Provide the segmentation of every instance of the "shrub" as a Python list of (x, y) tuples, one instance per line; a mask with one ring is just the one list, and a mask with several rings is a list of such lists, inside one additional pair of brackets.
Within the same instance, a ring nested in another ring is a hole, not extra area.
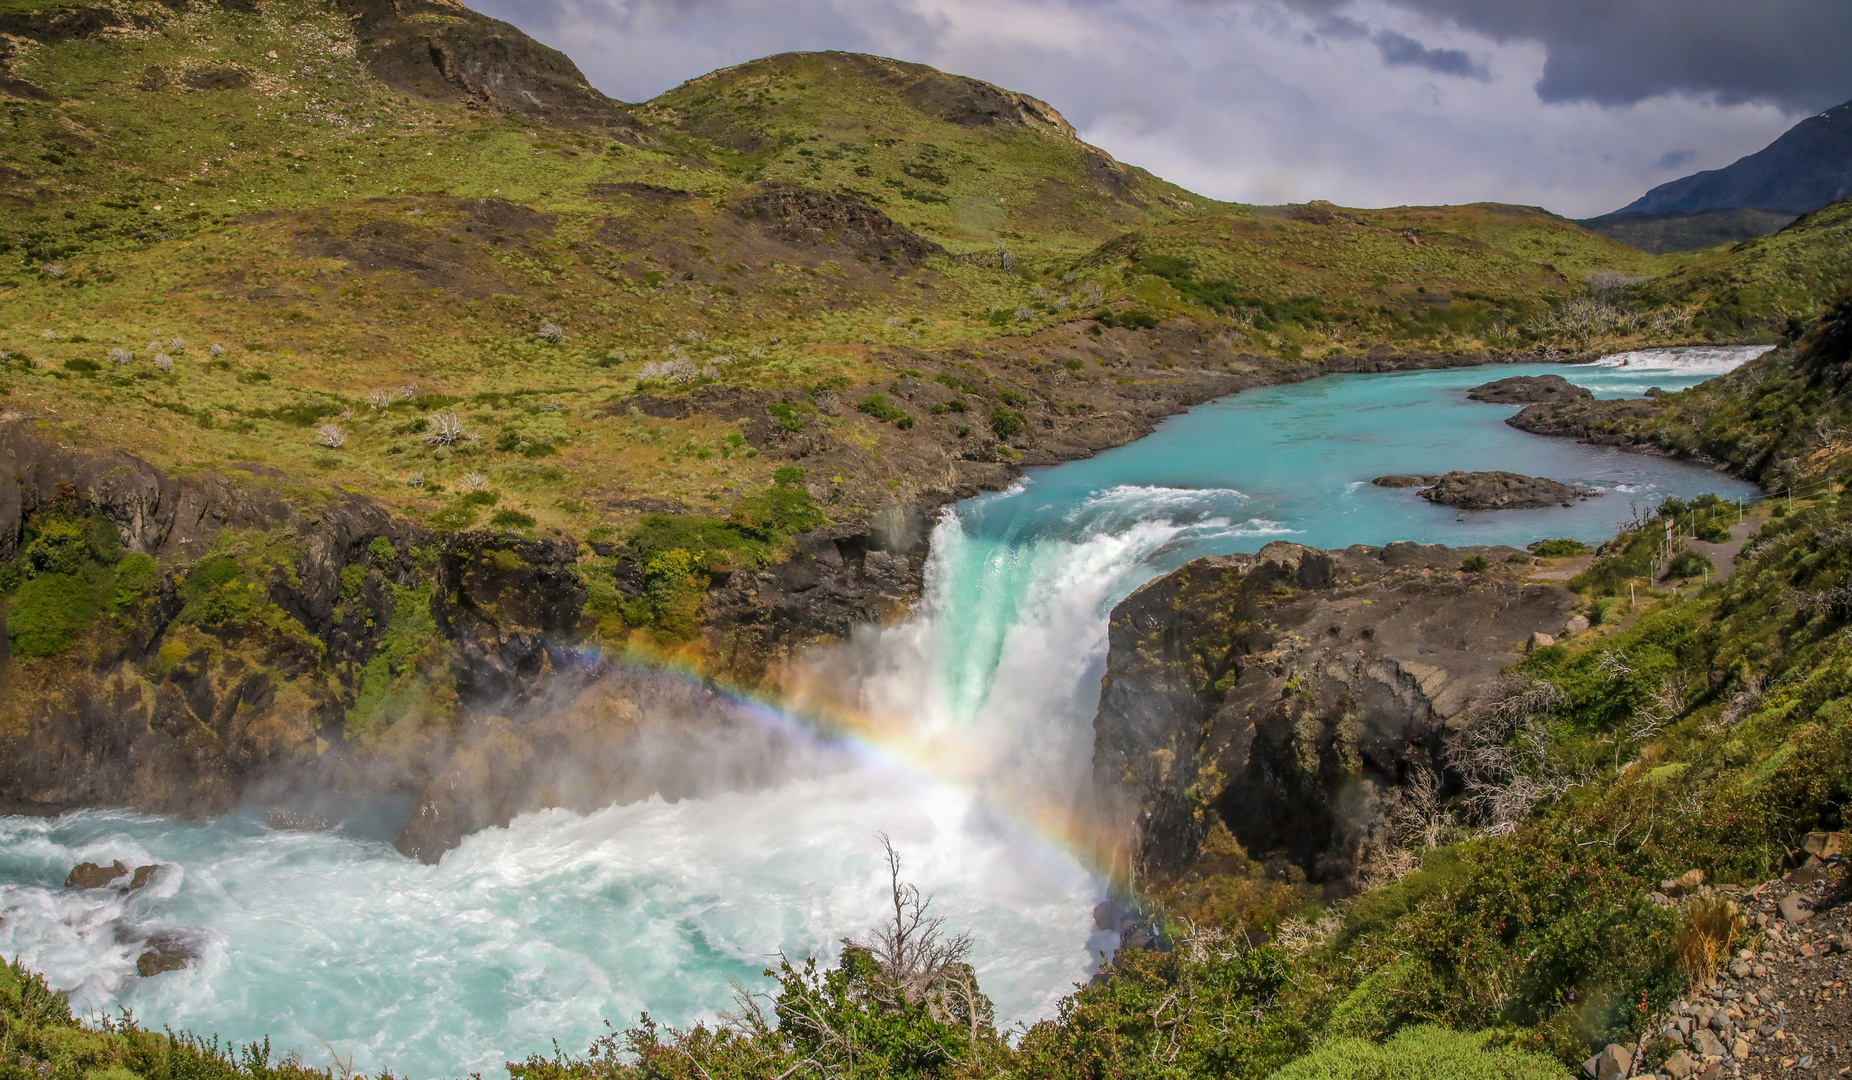
[(998, 437), (1005, 439), (1021, 435), (1027, 428), (1027, 421), (1024, 414), (999, 403), (993, 409), (990, 416), (990, 425)]
[(137, 601), (155, 591), (160, 581), (159, 566), (151, 556), (140, 553), (130, 553), (117, 564), (107, 603), (111, 612), (118, 613), (123, 612)]
[(561, 344), (565, 339), (565, 331), (558, 324), (548, 323), (542, 326), (537, 333), (538, 337), (551, 344)]
[(71, 358), (64, 361), (63, 366), (67, 371), (82, 375), (88, 375), (93, 374), (101, 370), (100, 365), (90, 360), (82, 358)]
[(778, 467), (774, 472), (773, 477), (774, 483), (779, 485), (798, 484), (803, 482), (805, 472), (804, 468), (793, 466)]
[(1710, 543), (1728, 543), (1732, 538), (1729, 527), (1722, 521), (1716, 518), (1710, 518), (1701, 521), (1694, 531), (1697, 539)]
[(911, 415), (891, 404), (885, 394), (875, 393), (864, 398), (856, 406), (856, 410), (883, 422), (891, 422), (904, 429), (912, 426), (914, 421)]
[(530, 529), (536, 524), (536, 519), (532, 516), (521, 511), (510, 508), (505, 508), (496, 512), (491, 519), (491, 525), (497, 528), (508, 529)]
[(39, 574), (23, 584), (13, 598), (7, 613), (9, 642), (14, 655), (24, 657), (51, 657), (63, 652), (90, 621), (96, 607), (95, 588), (86, 578), (70, 573), (48, 572)]
[(1483, 573), (1489, 569), (1489, 562), (1484, 555), (1473, 555), (1462, 561), (1461, 570), (1470, 573)]
[(708, 576), (703, 560), (693, 552), (683, 548), (675, 548), (660, 553), (649, 559), (643, 566), (644, 598), (649, 604), (650, 622), (663, 634), (674, 639), (693, 638), (700, 629), (700, 613), (708, 583)]
[(1685, 550), (1680, 552), (1667, 564), (1665, 577), (1673, 579), (1688, 579), (1714, 571), (1714, 567), (1709, 559), (1694, 551)]
[(767, 411), (774, 419), (774, 426), (780, 430), (795, 433), (805, 431), (809, 425), (803, 420), (798, 418), (796, 411), (792, 406), (784, 404), (774, 404), (767, 407)]
[(1271, 1075), (1268, 1080), (1397, 1080), (1418, 1076), (1436, 1080), (1562, 1080), (1565, 1068), (1553, 1058), (1530, 1051), (1497, 1046), (1495, 1033), (1466, 1034), (1431, 1025), (1423, 1025), (1403, 1030), (1381, 1045), (1363, 1038), (1342, 1038), (1329, 1041)]
[(1587, 545), (1579, 540), (1563, 538), (1541, 541), (1531, 546), (1532, 553), (1541, 558), (1549, 558), (1568, 557), (1580, 555), (1587, 551)]

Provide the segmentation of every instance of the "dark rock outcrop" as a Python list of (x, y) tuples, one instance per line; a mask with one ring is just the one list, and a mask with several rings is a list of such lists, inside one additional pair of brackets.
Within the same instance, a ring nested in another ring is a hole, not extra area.
[(873, 205), (853, 195), (820, 191), (795, 184), (769, 184), (733, 202), (731, 209), (740, 216), (761, 222), (780, 241), (803, 247), (830, 246), (846, 248), (853, 254), (915, 264), (929, 255), (944, 254), (943, 248), (898, 224)]
[(1466, 396), (1471, 400), (1500, 404), (1523, 404), (1593, 399), (1592, 392), (1569, 382), (1560, 375), (1548, 374), (1540, 376), (1515, 376), (1480, 385), (1469, 390)]
[[(1296, 864), (1313, 880), (1342, 889), (1354, 884), (1369, 850), (1380, 841), (1393, 792), (1421, 768), (1442, 771), (1443, 739), (1501, 687), (1499, 671), (1517, 660), (1530, 633), (1561, 628), (1576, 598), (1559, 584), (1526, 582), (1516, 549), (1426, 547), (1405, 543), (1327, 551), (1274, 542), (1256, 554), (1199, 559), (1143, 587), (1113, 610), (1107, 675), (1095, 727), (1094, 778), (1103, 803), (1125, 834), (1132, 866), (1140, 878), (1170, 879), (1187, 871), (1212, 826), (1219, 820), (1254, 858)], [(1489, 559), (1486, 572), (1463, 573), (1460, 564), (1474, 553)]]
[(1572, 437), (1584, 442), (1627, 449), (1650, 449), (1653, 445), (1650, 435), (1651, 423), (1657, 410), (1656, 399), (1624, 399), (1578, 400), (1530, 405), (1505, 421), (1516, 429), (1539, 435)]
[(352, 20), (360, 41), (360, 58), (374, 75), (396, 90), (429, 100), (452, 101), (504, 110), (538, 123), (587, 130), (632, 143), (645, 142), (644, 129), (626, 107), (595, 90), (568, 56), (541, 44), (509, 24), (441, 0), (340, 0), (339, 9)]
[(1537, 508), (1559, 505), (1569, 505), (1578, 499), (1598, 496), (1600, 492), (1575, 487), (1554, 480), (1501, 471), (1473, 472), (1454, 471), (1441, 476), (1433, 485), (1420, 492), (1421, 497), (1435, 503), (1472, 511)]
[(1428, 474), (1395, 474), (1375, 478), (1370, 482), (1375, 486), (1394, 489), (1430, 487), (1440, 479), (1440, 475)]

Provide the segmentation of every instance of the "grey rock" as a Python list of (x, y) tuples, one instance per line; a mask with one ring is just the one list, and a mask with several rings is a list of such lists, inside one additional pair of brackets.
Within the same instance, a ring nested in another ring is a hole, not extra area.
[(1592, 392), (1569, 382), (1560, 375), (1549, 374), (1541, 376), (1515, 376), (1480, 385), (1469, 390), (1466, 396), (1471, 400), (1499, 404), (1528, 404), (1589, 399), (1593, 398)]
[(1533, 651), (1537, 649), (1552, 646), (1556, 643), (1555, 636), (1539, 632), (1532, 633), (1526, 643), (1526, 651)]
[(1694, 1033), (1692, 1040), (1692, 1046), (1701, 1056), (1708, 1057), (1722, 1056), (1725, 1052), (1723, 1044), (1709, 1028), (1703, 1028)]
[(1454, 471), (1444, 475), (1431, 487), (1419, 493), (1430, 502), (1472, 511), (1537, 508), (1569, 504), (1578, 499), (1596, 496), (1599, 492), (1574, 487), (1554, 480), (1501, 471), (1475, 472)]
[(135, 868), (129, 884), (120, 890), (126, 894), (138, 891), (151, 883), (161, 868), (160, 864), (149, 864)]
[(1582, 632), (1589, 629), (1590, 623), (1586, 616), (1579, 614), (1571, 617), (1565, 623), (1561, 633), (1568, 635)]
[(1790, 893), (1778, 903), (1778, 909), (1782, 917), (1789, 925), (1802, 925), (1813, 917), (1813, 906), (1801, 893)]
[(1631, 1075), (1632, 1061), (1632, 1054), (1626, 1047), (1610, 1043), (1594, 1058), (1595, 1067), (1594, 1074), (1596, 1080), (1624, 1080)]
[(1415, 487), (1428, 487), (1433, 485), (1440, 479), (1439, 475), (1394, 474), (1375, 478), (1371, 481), (1372, 485), (1387, 488), (1395, 489)]
[(1698, 1063), (1693, 1059), (1688, 1051), (1681, 1049), (1673, 1054), (1664, 1064), (1665, 1071), (1676, 1080), (1686, 1080), (1697, 1071)]

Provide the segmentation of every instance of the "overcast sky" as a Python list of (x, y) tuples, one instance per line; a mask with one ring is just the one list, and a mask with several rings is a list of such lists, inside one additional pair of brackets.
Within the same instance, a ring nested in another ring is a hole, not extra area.
[(1852, 0), (1115, 0), (472, 0), (471, 4), (570, 54), (598, 88), (625, 101), (644, 100), (709, 70), (778, 52), (845, 48), (925, 63), (1038, 96), (1062, 111), (1087, 139), (1121, 158), (1209, 196), (1265, 204), (1321, 198), (1356, 207), (1491, 200), (1538, 205), (1578, 218), (1615, 210), (1659, 183), (1754, 152), (1806, 115), (1852, 98)]

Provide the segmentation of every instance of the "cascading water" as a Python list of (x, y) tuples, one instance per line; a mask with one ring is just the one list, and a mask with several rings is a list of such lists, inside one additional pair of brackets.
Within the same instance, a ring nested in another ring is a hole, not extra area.
[[(670, 1024), (710, 1018), (727, 1005), (727, 979), (754, 986), (776, 953), (833, 955), (837, 939), (878, 922), (885, 884), (874, 832), (890, 833), (915, 880), (954, 926), (972, 930), (980, 979), (1006, 1021), (1040, 1018), (1114, 943), (1090, 919), (1104, 885), (1080, 858), (1093, 720), (1111, 606), (1144, 582), (1199, 555), (1256, 549), (1274, 538), (1330, 546), (1359, 542), (1524, 543), (1547, 535), (1605, 539), (1630, 508), (1712, 489), (1732, 497), (1748, 487), (1694, 466), (1520, 434), (1501, 423), (1512, 409), (1466, 402), (1460, 389), (1494, 376), (1556, 372), (1609, 396), (1688, 386), (1747, 356), (1671, 358), (1642, 362), (1353, 376), (1249, 392), (1172, 419), (1147, 440), (1039, 473), (1021, 486), (960, 504), (936, 525), (924, 601), (911, 619), (817, 654), (807, 666), (818, 693), (866, 718), (865, 737), (816, 740), (794, 778), (764, 791), (615, 806), (586, 816), (548, 810), (472, 836), (434, 868), (402, 859), (359, 815), (334, 834), (274, 833), (255, 812), (197, 825), (100, 810), (51, 819), (0, 818), (0, 953), (21, 958), (93, 1014), (131, 1008), (142, 1022), (272, 1043), (323, 1065), (334, 1052), (360, 1069), (414, 1076), (494, 1075), (504, 1060), (579, 1045), (644, 1010)], [(1366, 483), (1378, 473), (1506, 468), (1602, 488), (1610, 495), (1567, 508), (1464, 516)], [(153, 886), (129, 896), (58, 888), (76, 861), (166, 864)], [(133, 974), (141, 940), (163, 928), (194, 937), (202, 955), (192, 968), (144, 980)], [(766, 723), (791, 723), (767, 707)]]

